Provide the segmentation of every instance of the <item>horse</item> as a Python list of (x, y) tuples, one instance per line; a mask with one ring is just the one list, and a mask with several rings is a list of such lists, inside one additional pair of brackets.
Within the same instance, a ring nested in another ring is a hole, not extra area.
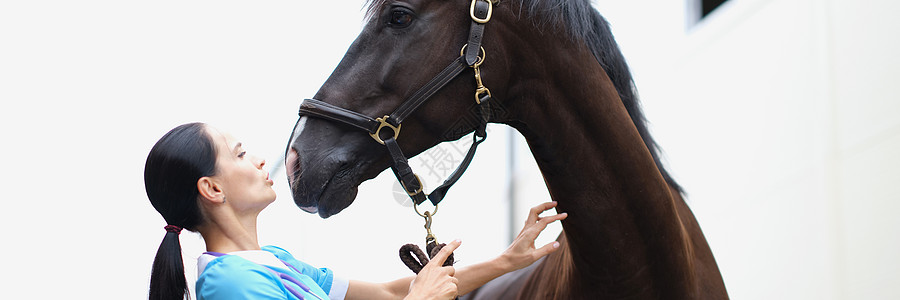
[[(491, 299), (728, 299), (728, 295), (714, 256), (693, 213), (683, 199), (683, 190), (661, 164), (658, 146), (651, 137), (635, 91), (632, 75), (605, 19), (585, 0), (369, 0), (364, 28), (312, 100), (304, 101), (286, 151), (286, 171), (295, 203), (302, 209), (327, 219), (353, 203), (359, 185), (391, 167), (411, 196), (422, 193), (416, 178), (404, 170), (402, 153), (418, 154), (442, 142), (460, 138), (464, 134), (481, 131), (484, 122), (508, 124), (524, 136), (544, 178), (552, 199), (558, 202), (557, 211), (570, 214), (562, 223), (561, 249), (495, 287)], [(468, 294), (469, 300), (487, 296), (482, 290)], [(485, 122), (459, 121), (480, 119)]]

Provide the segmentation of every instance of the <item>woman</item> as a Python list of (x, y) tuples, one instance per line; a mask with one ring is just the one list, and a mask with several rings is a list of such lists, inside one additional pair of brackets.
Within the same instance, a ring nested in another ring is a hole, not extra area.
[(339, 280), (329, 269), (318, 269), (297, 260), (285, 250), (271, 246), (260, 247), (257, 238), (257, 219), (260, 212), (276, 199), (273, 183), (263, 169), (265, 161), (248, 154), (234, 137), (202, 123), (191, 123), (176, 127), (161, 138), (150, 151), (145, 166), (145, 187), (151, 203), (167, 222), (166, 233), (154, 261), (150, 287), (150, 299), (182, 299), (188, 292), (178, 236), (182, 228), (200, 233), (205, 242), (207, 251), (198, 260), (199, 275), (196, 285), (197, 299), (450, 299), (466, 293), (503, 274), (529, 265), (541, 257), (555, 251), (559, 244), (554, 242), (537, 249), (533, 246), (535, 238), (550, 222), (565, 219), (566, 213), (540, 218), (538, 214), (555, 206), (553, 202), (540, 205), (531, 210), (526, 225), (513, 243), (501, 256), (486, 262), (459, 269), (439, 265), (461, 242), (450, 242), (418, 275), (384, 283)]

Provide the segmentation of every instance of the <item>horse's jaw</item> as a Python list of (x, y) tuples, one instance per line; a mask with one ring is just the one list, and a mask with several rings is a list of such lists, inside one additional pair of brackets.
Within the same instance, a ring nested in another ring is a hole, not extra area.
[(354, 168), (341, 168), (346, 165), (335, 159), (324, 159), (314, 160), (301, 158), (295, 149), (290, 148), (286, 161), (286, 172), (295, 204), (304, 211), (310, 213), (318, 213), (321, 218), (327, 218), (340, 212), (351, 204), (355, 200), (358, 190), (358, 186), (361, 182), (356, 175)]
[(351, 185), (340, 182), (334, 180), (330, 180), (318, 195), (312, 195), (311, 193), (293, 190), (295, 203), (302, 210), (311, 213), (317, 213), (323, 219), (337, 214), (352, 204), (357, 195), (358, 189), (358, 185)]
[(373, 148), (377, 144), (365, 132), (347, 131), (326, 121), (302, 117), (296, 126), (286, 153), (285, 169), (293, 200), (298, 207), (309, 213), (316, 213), (323, 218), (327, 218), (340, 212), (351, 205), (357, 196), (359, 184), (373, 178), (389, 167), (385, 149)]

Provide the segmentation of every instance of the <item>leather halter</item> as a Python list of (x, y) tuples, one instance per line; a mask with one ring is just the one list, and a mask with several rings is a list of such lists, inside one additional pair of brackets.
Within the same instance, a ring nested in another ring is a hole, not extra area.
[[(315, 99), (305, 99), (300, 106), (298, 115), (315, 117), (349, 125), (368, 132), (375, 141), (386, 146), (393, 161), (391, 168), (401, 185), (416, 205), (423, 203), (427, 198), (435, 207), (441, 201), (450, 187), (459, 179), (473, 159), (477, 146), (486, 139), (486, 125), (490, 117), (489, 102), (491, 95), (489, 90), (482, 84), (479, 66), (483, 63), (485, 56), (481, 43), (485, 25), (491, 18), (493, 6), (498, 0), (473, 0), (469, 12), (472, 19), (469, 34), (468, 43), (462, 47), (460, 57), (454, 60), (427, 83), (410, 96), (397, 108), (391, 113), (380, 118), (374, 118)], [(428, 195), (424, 194), (422, 182), (409, 166), (408, 160), (401, 150), (396, 140), (399, 136), (402, 122), (439, 90), (469, 67), (475, 70), (476, 87), (475, 98), (477, 105), (478, 123), (473, 138), (473, 142), (463, 160), (454, 172), (441, 185)], [(386, 127), (393, 132), (384, 139), (381, 131)]]

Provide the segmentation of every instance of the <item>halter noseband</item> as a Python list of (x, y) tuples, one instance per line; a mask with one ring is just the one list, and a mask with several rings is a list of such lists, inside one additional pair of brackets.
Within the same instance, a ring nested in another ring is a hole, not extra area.
[[(480, 67), (486, 56), (481, 45), (485, 25), (491, 18), (493, 6), (498, 0), (472, 0), (469, 13), (472, 20), (467, 44), (462, 47), (460, 57), (454, 60), (427, 83), (415, 92), (390, 114), (379, 118), (374, 118), (315, 99), (305, 99), (300, 106), (298, 115), (316, 117), (349, 125), (368, 132), (375, 141), (386, 146), (393, 162), (391, 168), (401, 185), (416, 205), (423, 203), (427, 198), (435, 207), (441, 201), (450, 187), (459, 179), (471, 162), (478, 145), (486, 139), (486, 125), (490, 117), (489, 102), (491, 95), (489, 90), (482, 84)], [(423, 183), (410, 167), (408, 161), (396, 141), (399, 136), (402, 122), (433, 95), (469, 67), (474, 68), (476, 83), (475, 99), (477, 104), (478, 123), (473, 138), (473, 142), (463, 160), (454, 172), (441, 185), (428, 195), (423, 192)], [(384, 139), (381, 131), (386, 128), (393, 132)]]

